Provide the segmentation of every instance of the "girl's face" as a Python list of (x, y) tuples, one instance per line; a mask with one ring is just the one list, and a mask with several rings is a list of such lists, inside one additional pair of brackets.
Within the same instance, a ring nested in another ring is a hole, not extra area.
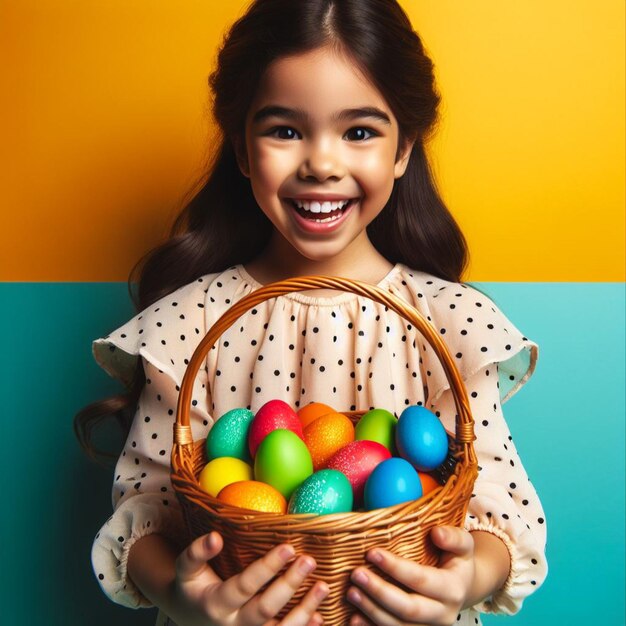
[(365, 228), (381, 211), (389, 199), (394, 181), (405, 172), (412, 144), (407, 145), (398, 156), (398, 124), (382, 94), (364, 78), (355, 66), (327, 47), (300, 55), (282, 58), (272, 63), (264, 74), (246, 119), (245, 152), (240, 145), (237, 151), (241, 172), (250, 178), (253, 193), (258, 204), (280, 234), (299, 254), (311, 260), (327, 260), (351, 248), (356, 252), (368, 240)]

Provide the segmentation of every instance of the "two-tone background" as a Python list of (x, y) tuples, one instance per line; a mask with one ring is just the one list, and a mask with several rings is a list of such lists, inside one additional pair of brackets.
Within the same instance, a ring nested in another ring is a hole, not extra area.
[[(124, 283), (135, 260), (164, 237), (188, 190), (200, 175), (212, 141), (207, 80), (224, 29), (244, 10), (244, 0), (124, 1), (0, 0), (0, 177), (2, 226), (0, 230), (0, 340), (3, 503), (0, 539), (3, 553), (0, 586), (4, 624), (152, 625), (155, 613), (118, 608), (103, 596), (91, 571), (89, 553), (93, 536), (110, 513), (111, 471), (92, 465), (79, 450), (72, 433), (72, 417), (83, 405), (122, 389), (92, 362), (90, 341), (109, 332), (134, 315)], [(488, 625), (624, 624), (624, 4), (619, 0), (529, 0), (525, 2), (434, 0), (402, 1), (433, 59), (443, 97), (442, 122), (430, 150), (443, 195), (464, 229), (471, 246), (472, 262), (467, 279), (486, 291), (522, 331), (541, 345), (539, 365), (530, 383), (504, 407), (516, 444), (547, 511), (549, 574), (545, 584), (514, 618), (485, 618)]]

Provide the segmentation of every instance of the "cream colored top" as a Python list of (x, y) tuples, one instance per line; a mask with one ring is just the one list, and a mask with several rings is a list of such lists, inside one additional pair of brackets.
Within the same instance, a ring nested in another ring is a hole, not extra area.
[[(297, 408), (315, 400), (341, 410), (363, 410), (381, 406), (399, 415), (408, 404), (423, 404), (437, 412), (448, 431), (454, 432), (454, 403), (444, 372), (433, 351), (406, 319), (367, 298), (340, 291), (335, 296), (315, 297), (304, 292), (291, 293), (265, 302), (249, 311), (224, 333), (195, 378), (190, 418), (194, 440), (204, 438), (215, 419), (234, 407), (249, 407), (254, 412), (269, 399), (280, 398)], [(524, 599), (541, 584), (548, 570), (545, 557), (546, 527), (541, 504), (516, 451), (500, 406), (521, 388), (533, 372), (539, 348), (522, 334), (488, 298), (469, 286), (451, 282), (396, 264), (378, 285), (405, 300), (422, 312), (444, 338), (465, 381), (476, 426), (479, 472), (465, 525), (468, 530), (484, 529), (501, 537), (511, 553), (512, 568), (504, 587), (490, 599), (460, 615), (459, 623), (477, 624), (478, 612), (517, 613)], [(206, 275), (159, 300), (112, 333), (93, 342), (93, 357), (112, 376), (128, 385), (137, 357), (142, 359), (146, 380), (126, 444), (115, 469), (112, 497), (114, 511), (95, 538), (92, 551), (93, 568), (104, 592), (115, 602), (131, 607), (151, 606), (126, 575), (128, 551), (136, 539), (156, 531), (176, 538), (183, 524), (180, 509), (170, 481), (170, 454), (178, 391), (187, 364), (197, 344), (220, 315), (241, 298), (261, 286), (238, 264), (218, 273)]]

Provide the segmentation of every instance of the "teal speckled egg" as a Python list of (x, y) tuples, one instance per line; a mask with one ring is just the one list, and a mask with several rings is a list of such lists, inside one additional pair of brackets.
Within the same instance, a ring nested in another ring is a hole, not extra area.
[(311, 474), (293, 493), (288, 504), (288, 513), (292, 514), (307, 513), (314, 513), (320, 515), (351, 512), (353, 505), (353, 494), (351, 485), (347, 477), (337, 470), (329, 469), (324, 469)]
[(206, 440), (207, 462), (220, 457), (233, 457), (251, 463), (247, 440), (249, 428), (254, 416), (253, 412), (245, 408), (236, 408), (227, 412), (217, 419), (211, 428)]

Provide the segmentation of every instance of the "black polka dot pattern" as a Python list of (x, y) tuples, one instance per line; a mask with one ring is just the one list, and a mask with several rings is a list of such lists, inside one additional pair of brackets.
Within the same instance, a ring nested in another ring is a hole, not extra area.
[[(444, 372), (432, 348), (410, 323), (385, 306), (348, 292), (322, 298), (301, 291), (256, 305), (221, 336), (195, 378), (190, 416), (194, 439), (204, 438), (214, 419), (234, 407), (250, 407), (254, 412), (269, 399), (280, 398), (296, 408), (313, 401), (325, 402), (341, 411), (385, 407), (398, 416), (409, 403), (435, 408), (447, 429), (453, 431), (455, 414)], [(180, 384), (194, 349), (216, 319), (237, 301), (260, 286), (240, 265), (220, 273), (204, 276), (158, 301), (119, 329), (93, 343), (95, 360), (112, 376), (129, 383), (135, 361), (140, 355), (147, 379), (126, 446), (116, 466), (113, 488), (114, 516), (104, 525), (94, 546), (94, 570), (103, 573), (102, 588), (118, 602), (135, 605), (143, 599), (116, 564), (130, 540), (181, 514), (169, 479), (172, 430)], [(541, 547), (546, 527), (540, 505), (511, 442), (500, 409), (501, 401), (513, 395), (533, 370), (537, 347), (520, 333), (487, 297), (466, 285), (451, 283), (397, 264), (378, 285), (418, 308), (443, 338), (468, 386), (478, 437), (476, 444), (481, 470), (471, 510), (476, 527), (487, 524), (510, 537), (522, 557), (530, 556), (521, 568), (529, 575), (516, 585), (539, 586), (545, 561)], [(469, 609), (461, 614), (464, 618), (478, 615)]]

